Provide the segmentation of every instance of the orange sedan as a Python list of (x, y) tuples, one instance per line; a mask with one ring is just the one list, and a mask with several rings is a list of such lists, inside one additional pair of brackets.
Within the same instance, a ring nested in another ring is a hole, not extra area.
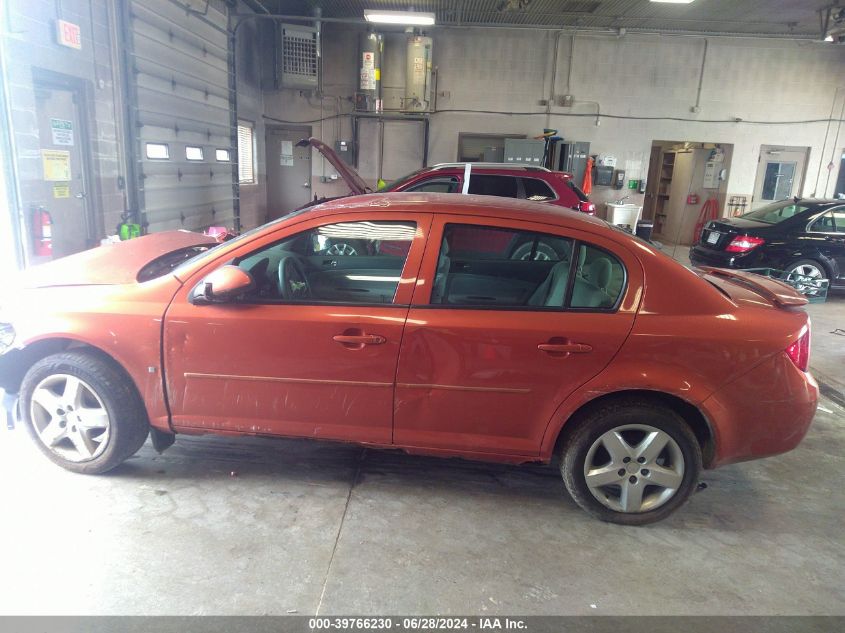
[(170, 446), (177, 434), (242, 434), (339, 440), (428, 454), (513, 463), (559, 461), (563, 480), (574, 499), (596, 518), (626, 524), (653, 523), (677, 509), (697, 487), (701, 469), (786, 452), (802, 441), (815, 413), (818, 389), (808, 370), (810, 327), (802, 296), (779, 282), (744, 272), (713, 269), (690, 271), (646, 243), (595, 218), (547, 205), (489, 197), (401, 193), (359, 196), (331, 201), (286, 217), (214, 247), (208, 238), (187, 231), (155, 234), (66, 258), (24, 273), (16, 290), (0, 302), (0, 387), (20, 400), (20, 415), (39, 448), (56, 463), (74, 472), (99, 473), (112, 469), (140, 448), (149, 434), (158, 451)]

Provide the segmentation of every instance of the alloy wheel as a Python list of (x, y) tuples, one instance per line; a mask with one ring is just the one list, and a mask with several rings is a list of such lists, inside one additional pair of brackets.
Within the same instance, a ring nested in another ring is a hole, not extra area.
[(812, 264), (800, 264), (789, 270), (787, 274), (795, 279), (796, 289), (800, 292), (806, 294), (815, 294), (819, 289), (818, 282), (826, 278), (823, 272), (816, 266)]
[(606, 432), (594, 441), (587, 453), (584, 465), (584, 476), (589, 491), (603, 505), (615, 511), (627, 513), (640, 513), (656, 509), (669, 501), (683, 484), (685, 467), (683, 454), (677, 442), (667, 432), (642, 423), (617, 427)]
[(30, 412), (32, 423), (39, 439), (53, 453), (67, 461), (82, 462), (94, 459), (104, 452), (108, 444), (111, 426), (110, 417), (100, 397), (89, 384), (77, 377), (67, 374), (53, 374), (41, 380), (32, 393)]

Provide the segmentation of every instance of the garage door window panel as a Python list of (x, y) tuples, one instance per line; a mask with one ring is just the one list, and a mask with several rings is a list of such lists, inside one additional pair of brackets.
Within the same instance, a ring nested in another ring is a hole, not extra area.
[(249, 303), (362, 304), (393, 304), (413, 240), (417, 231), (417, 223), (410, 221), (362, 221), (327, 224), (303, 231), (236, 260), (236, 264), (253, 277), (256, 287), (243, 301)]

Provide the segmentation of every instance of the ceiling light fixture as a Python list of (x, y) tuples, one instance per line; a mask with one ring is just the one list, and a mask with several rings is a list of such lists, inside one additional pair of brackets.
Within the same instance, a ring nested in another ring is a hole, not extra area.
[(833, 42), (834, 40), (834, 39), (832, 35), (827, 35), (824, 39), (823, 41), (826, 42)]
[(367, 22), (376, 23), (418, 26), (430, 26), (435, 24), (435, 14), (426, 12), (406, 11), (372, 10), (366, 9), (364, 12), (364, 17)]
[(693, 2), (695, 0), (649, 0), (652, 2), (660, 3), (683, 4), (689, 4)]

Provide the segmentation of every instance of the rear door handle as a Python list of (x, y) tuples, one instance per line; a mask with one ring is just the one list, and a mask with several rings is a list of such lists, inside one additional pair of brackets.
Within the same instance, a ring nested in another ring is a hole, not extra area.
[(375, 345), (386, 343), (386, 338), (379, 335), (361, 334), (363, 335), (336, 335), (332, 337), (334, 341), (344, 345), (352, 346)]
[(552, 354), (577, 353), (587, 353), (593, 350), (592, 346), (586, 344), (574, 343), (557, 344), (551, 343), (544, 343), (537, 346), (540, 351)]

